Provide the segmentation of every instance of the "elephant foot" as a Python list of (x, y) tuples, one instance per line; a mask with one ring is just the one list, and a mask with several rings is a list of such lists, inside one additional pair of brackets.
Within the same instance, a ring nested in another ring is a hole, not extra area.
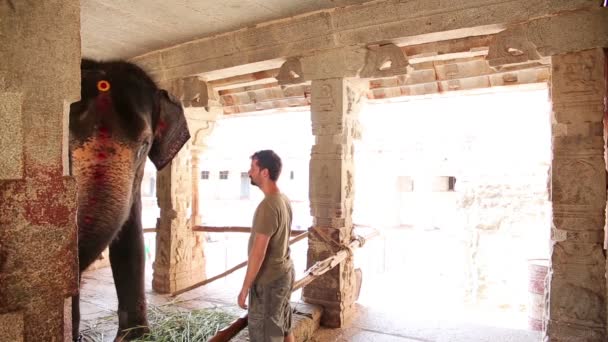
[(141, 327), (126, 328), (128, 329), (120, 330), (120, 328), (114, 340), (114, 342), (130, 341), (138, 338), (144, 335), (145, 334), (150, 332), (149, 328), (146, 326), (139, 326)]
[(114, 342), (129, 341), (138, 338), (145, 334), (150, 332), (145, 312), (130, 312), (119, 310), (119, 326), (117, 334)]
[(81, 342), (83, 338), (82, 334), (80, 333), (76, 334), (73, 334), (73, 342)]

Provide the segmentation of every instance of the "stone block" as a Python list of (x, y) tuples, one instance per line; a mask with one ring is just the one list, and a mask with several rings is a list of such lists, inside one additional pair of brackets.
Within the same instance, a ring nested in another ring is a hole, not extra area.
[(23, 95), (19, 93), (0, 92), (0, 122), (3, 122), (0, 126), (0, 146), (2, 146), (2, 153), (0, 153), (0, 180), (18, 179), (22, 179), (24, 175), (23, 144), (23, 120), (22, 107)]
[(581, 122), (568, 124), (566, 123), (554, 123), (552, 126), (552, 133), (554, 137), (575, 136), (589, 137), (592, 136), (603, 136), (603, 122)]
[(605, 66), (605, 54), (600, 48), (552, 57), (552, 76), (551, 80), (554, 122), (561, 123), (601, 122), (604, 114), (604, 98), (606, 93)]
[[(312, 55), (300, 58), (302, 66), (302, 71), (305, 79), (310, 80), (325, 80), (335, 78), (340, 79), (346, 77), (357, 77), (365, 65), (367, 50), (359, 47), (353, 46), (335, 49), (319, 51)], [(315, 91), (313, 86), (313, 105)]]
[(22, 312), (16, 312), (14, 313), (10, 313), (0, 314), (0, 341), (24, 342), (24, 320)]

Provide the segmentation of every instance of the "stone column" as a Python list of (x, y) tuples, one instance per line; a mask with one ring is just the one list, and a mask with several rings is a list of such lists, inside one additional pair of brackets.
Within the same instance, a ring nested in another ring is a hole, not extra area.
[(161, 293), (170, 293), (187, 287), (206, 278), (202, 234), (193, 232), (192, 227), (200, 222), (198, 211), (198, 154), (204, 145), (204, 138), (211, 133), (214, 122), (221, 112), (221, 108), (210, 94), (204, 82), (193, 77), (173, 81), (162, 85), (180, 100), (184, 106), (191, 137), (171, 163), (158, 173), (157, 182), (157, 193), (160, 215), (157, 223), (156, 256), (153, 266), (153, 289)]
[(606, 89), (604, 52), (600, 49), (552, 56), (552, 78), (551, 82), (553, 106), (553, 155), (551, 181), (551, 192), (553, 211), (551, 267), (548, 280), (547, 323), (544, 339), (551, 342), (568, 341), (606, 341), (606, 259), (603, 248), (604, 211), (606, 204), (606, 168), (603, 156), (604, 148), (602, 122)]
[[(312, 130), (315, 137), (315, 144), (312, 148), (310, 167), (310, 188), (309, 193), (311, 212), (314, 220), (309, 239), (307, 267), (311, 266), (317, 261), (327, 258), (351, 242), (353, 228), (352, 219), (354, 188), (353, 140), (358, 137), (358, 117), (359, 105), (364, 89), (361, 82), (342, 78), (312, 80), (312, 103), (311, 107), (312, 121)], [(324, 309), (322, 324), (329, 327), (341, 327), (350, 320), (355, 299), (356, 281), (354, 270), (353, 258), (349, 258), (328, 273), (304, 288), (303, 299), (307, 302), (323, 305)]]
[(71, 296), (77, 293), (77, 275), (76, 186), (68, 171), (68, 123), (70, 103), (78, 100), (80, 92), (80, 1), (0, 1), (0, 288), (0, 341), (71, 341)]

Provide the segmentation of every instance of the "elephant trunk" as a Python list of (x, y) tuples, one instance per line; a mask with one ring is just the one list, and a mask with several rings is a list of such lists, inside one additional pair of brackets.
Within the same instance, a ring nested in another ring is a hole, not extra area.
[(132, 149), (128, 145), (113, 141), (98, 139), (91, 139), (72, 151), (73, 172), (78, 188), (78, 200), (77, 223), (79, 231), (79, 261), (81, 271), (88, 267), (110, 243), (128, 218), (133, 199), (132, 195), (134, 176), (133, 164), (134, 158)]

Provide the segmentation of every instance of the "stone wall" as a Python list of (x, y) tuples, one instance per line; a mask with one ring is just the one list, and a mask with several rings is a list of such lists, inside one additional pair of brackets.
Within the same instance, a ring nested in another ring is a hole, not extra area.
[(78, 1), (46, 1), (42, 2), (0, 1), (0, 88), (0, 199), (0, 341), (71, 341), (71, 296), (77, 293), (77, 275), (76, 184), (68, 174), (67, 145), (69, 104), (79, 99), (80, 90), (80, 5)]

